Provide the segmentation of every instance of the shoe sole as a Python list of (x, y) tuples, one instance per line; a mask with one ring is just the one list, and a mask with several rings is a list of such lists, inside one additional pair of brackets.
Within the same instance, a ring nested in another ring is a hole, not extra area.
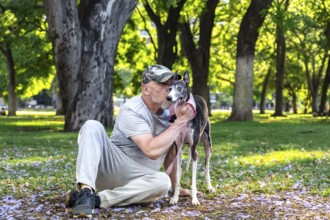
[(92, 214), (93, 214), (94, 214), (94, 210), (92, 210), (92, 212), (93, 213), (88, 215), (84, 213), (82, 212), (83, 213), (79, 213), (79, 215), (73, 215), (73, 218), (92, 218)]

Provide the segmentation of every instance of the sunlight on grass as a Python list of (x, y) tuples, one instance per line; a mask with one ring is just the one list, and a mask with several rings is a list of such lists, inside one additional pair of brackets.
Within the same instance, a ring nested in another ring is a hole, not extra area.
[(244, 165), (265, 166), (269, 165), (273, 166), (274, 164), (295, 162), (296, 161), (307, 160), (307, 159), (311, 160), (324, 159), (324, 158), (330, 156), (325, 153), (326, 152), (320, 151), (308, 151), (308, 152), (296, 150), (288, 150), (284, 151), (276, 151), (267, 153), (262, 155), (260, 154), (251, 156), (241, 157), (238, 158), (239, 163), (243, 164)]
[(9, 124), (17, 126), (23, 126), (21, 127), (27, 126), (31, 127), (36, 126), (41, 126), (62, 125), (64, 124), (63, 121), (57, 120), (59, 121), (53, 120), (44, 121), (40, 120), (31, 120), (27, 121), (13, 121), (7, 124)]
[(7, 164), (13, 164), (28, 165), (33, 164), (31, 165), (38, 163), (49, 161), (51, 159), (44, 157), (26, 157), (24, 158), (13, 158), (9, 160), (6, 161)]
[(16, 111), (17, 116), (23, 116), (21, 115), (28, 116), (26, 115), (39, 116), (55, 116), (56, 112), (54, 111), (37, 111), (29, 110), (25, 110), (23, 111)]

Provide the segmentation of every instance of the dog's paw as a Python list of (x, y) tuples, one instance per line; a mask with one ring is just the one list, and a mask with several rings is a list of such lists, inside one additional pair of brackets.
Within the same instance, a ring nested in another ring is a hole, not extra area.
[(209, 187), (207, 191), (209, 192), (207, 193), (212, 193), (216, 192), (216, 189), (213, 187)]
[(192, 201), (192, 205), (197, 206), (201, 205), (200, 204), (197, 198), (193, 198)]
[(179, 197), (172, 197), (170, 200), (170, 204), (172, 205), (176, 205), (178, 203)]

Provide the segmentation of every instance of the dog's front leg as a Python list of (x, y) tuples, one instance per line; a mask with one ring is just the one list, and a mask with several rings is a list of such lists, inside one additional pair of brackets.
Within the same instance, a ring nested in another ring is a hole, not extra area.
[(192, 205), (200, 205), (200, 204), (197, 197), (197, 185), (196, 180), (197, 176), (196, 178), (197, 172), (197, 157), (196, 160), (193, 160), (192, 167), (192, 183), (191, 187), (192, 199)]

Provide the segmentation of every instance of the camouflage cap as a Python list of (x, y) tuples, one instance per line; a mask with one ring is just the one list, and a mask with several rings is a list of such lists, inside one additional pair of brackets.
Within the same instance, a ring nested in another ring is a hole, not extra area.
[(146, 84), (150, 82), (150, 81), (163, 82), (164, 82), (175, 76), (177, 76), (178, 80), (182, 78), (180, 74), (174, 73), (169, 69), (166, 67), (162, 65), (158, 65), (158, 64), (156, 65), (152, 65), (146, 68), (142, 75), (142, 84)]

